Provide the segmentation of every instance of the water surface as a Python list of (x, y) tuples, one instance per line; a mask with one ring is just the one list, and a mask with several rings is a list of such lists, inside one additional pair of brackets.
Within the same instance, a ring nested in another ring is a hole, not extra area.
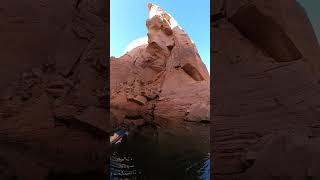
[(148, 128), (141, 130), (136, 130), (143, 133), (134, 133), (125, 143), (119, 144), (113, 147), (113, 153), (110, 160), (111, 175), (110, 179), (113, 180), (169, 180), (173, 179), (190, 180), (210, 180), (209, 141), (209, 128), (207, 125), (199, 124), (189, 124), (176, 128), (159, 128), (155, 130)]

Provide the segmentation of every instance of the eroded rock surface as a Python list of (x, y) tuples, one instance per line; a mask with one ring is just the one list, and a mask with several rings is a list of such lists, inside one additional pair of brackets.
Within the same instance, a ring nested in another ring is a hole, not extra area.
[(107, 41), (106, 34), (106, 1), (75, 0), (65, 1), (43, 0), (45, 1), (3, 1), (0, 9), (1, 29), (1, 57), (0, 72), (1, 76), (0, 87), (0, 178), (2, 180), (16, 179), (21, 180), (70, 179), (105, 179), (106, 177), (109, 137), (108, 110), (107, 102), (108, 93), (106, 88), (108, 70), (106, 60)]
[[(320, 93), (319, 78), (319, 45), (305, 11), (295, 0), (272, 1), (255, 0), (251, 1), (220, 1), (221, 8), (215, 6), (215, 18), (212, 27), (214, 40), (212, 45), (214, 81), (214, 90), (212, 95), (213, 121), (211, 130), (213, 175), (214, 179), (297, 179), (320, 178), (314, 171), (313, 161), (306, 163), (302, 163), (300, 158), (307, 160), (316, 157), (314, 153), (308, 153), (311, 149), (309, 144), (317, 144), (319, 121), (318, 122)], [(284, 136), (277, 136), (285, 132), (291, 132)], [(300, 134), (302, 130), (309, 133)], [(316, 147), (313, 151), (319, 151)]]
[[(111, 57), (110, 63), (111, 69), (110, 76), (111, 84), (111, 111), (114, 116), (114, 127), (131, 124), (130, 121), (135, 121), (138, 119), (143, 119), (145, 123), (152, 124), (164, 125), (175, 124), (186, 121), (192, 121), (203, 122), (209, 120), (209, 92), (210, 78), (207, 70), (198, 53), (195, 45), (181, 27), (171, 25), (160, 15), (151, 16), (146, 22), (148, 30), (148, 42), (139, 45), (119, 58)], [(201, 110), (201, 114), (194, 114), (191, 104), (201, 104)]]

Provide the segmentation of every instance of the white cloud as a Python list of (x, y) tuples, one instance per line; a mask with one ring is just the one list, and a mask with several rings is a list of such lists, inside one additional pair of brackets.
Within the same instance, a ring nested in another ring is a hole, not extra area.
[(142, 45), (148, 44), (148, 38), (146, 35), (145, 37), (139, 38), (133, 41), (129, 44), (125, 50), (122, 55), (123, 55), (128, 52), (132, 50), (137, 47), (141, 46)]

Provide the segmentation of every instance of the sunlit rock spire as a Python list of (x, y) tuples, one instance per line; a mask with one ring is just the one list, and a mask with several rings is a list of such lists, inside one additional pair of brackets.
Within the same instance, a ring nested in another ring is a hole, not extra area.
[(176, 20), (168, 13), (162, 9), (162, 8), (157, 5), (150, 3), (148, 3), (149, 15), (149, 19), (150, 19), (155, 16), (159, 16), (162, 20), (163, 19), (170, 25), (171, 29), (176, 28), (174, 27), (179, 27), (181, 30), (181, 28), (178, 24)]

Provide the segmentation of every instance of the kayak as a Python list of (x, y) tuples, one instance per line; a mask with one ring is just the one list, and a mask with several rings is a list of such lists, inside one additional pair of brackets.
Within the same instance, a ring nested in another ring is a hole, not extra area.
[(121, 129), (117, 131), (111, 136), (110, 137), (110, 143), (111, 145), (121, 143), (122, 139), (128, 135), (128, 134), (129, 133), (124, 130)]

